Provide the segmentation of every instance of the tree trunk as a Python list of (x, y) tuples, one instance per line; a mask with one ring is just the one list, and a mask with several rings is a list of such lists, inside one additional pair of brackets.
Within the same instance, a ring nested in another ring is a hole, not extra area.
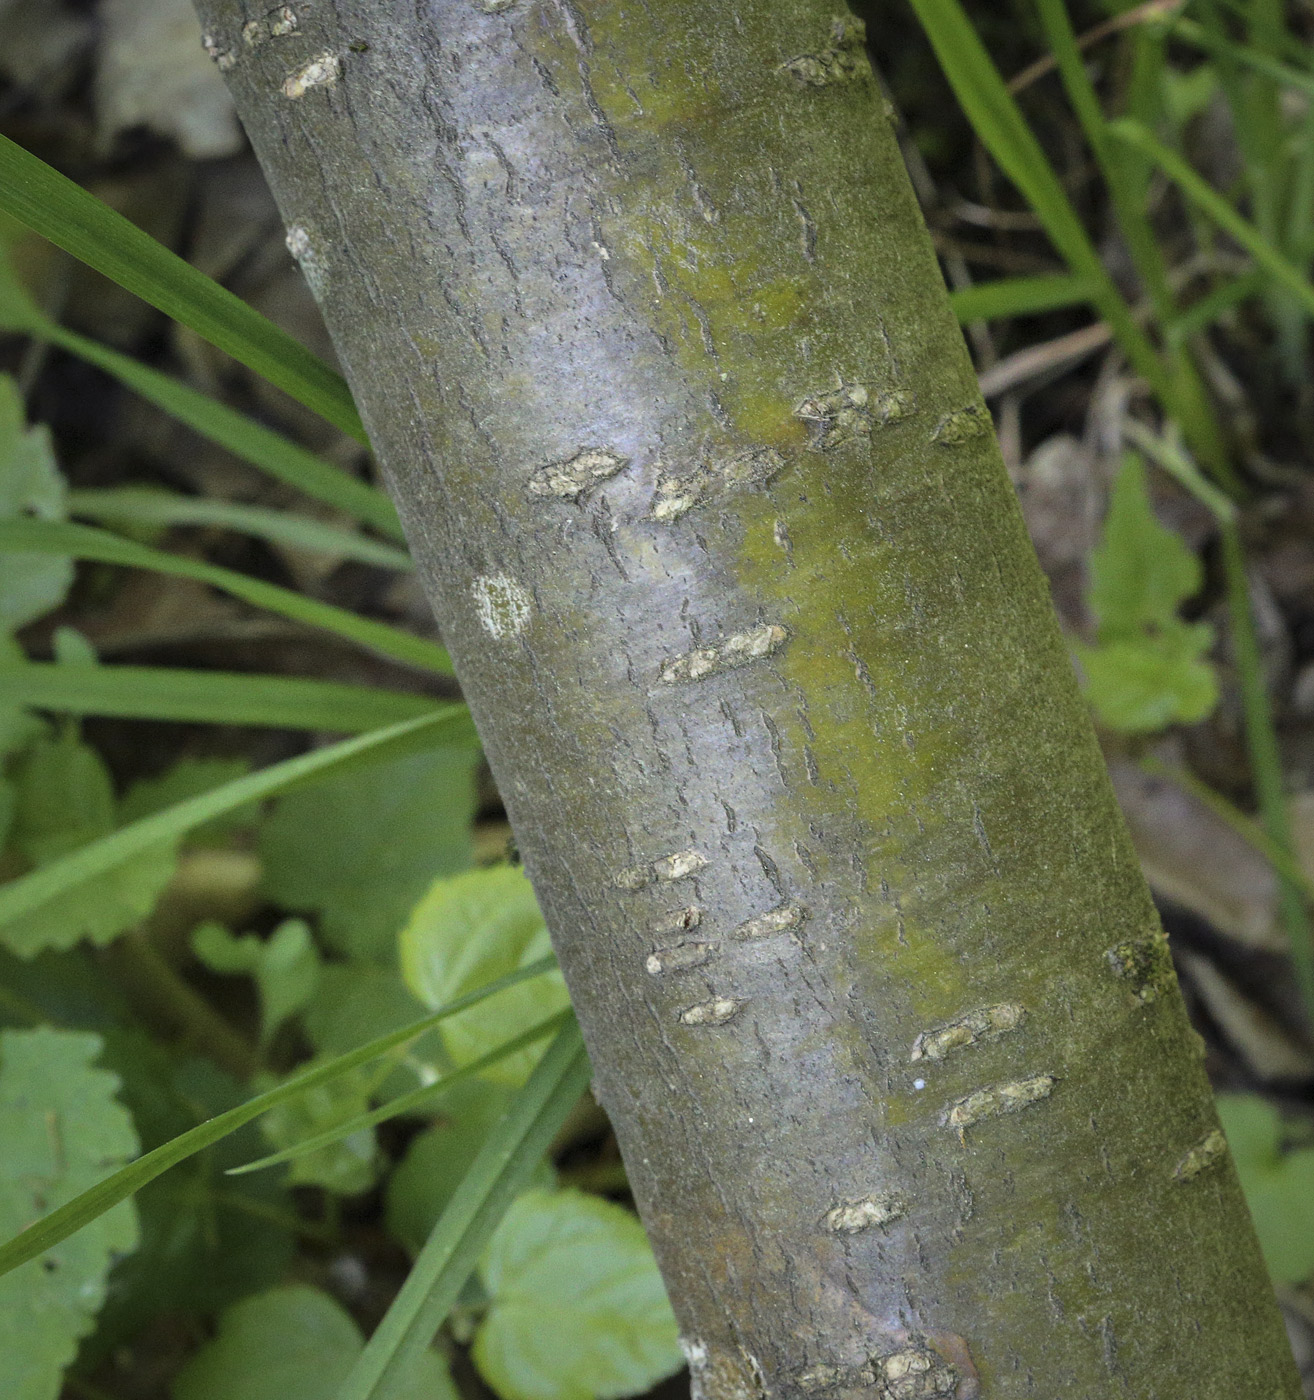
[(548, 920), (702, 1396), (1037, 1397), (1294, 1400), (1299, 1386), (1152, 906), (1118, 813), (863, 46), (860, 26), (829, 0), (635, 0), (340, 0), (270, 9), (202, 0), (208, 47), (225, 70), (379, 452)]

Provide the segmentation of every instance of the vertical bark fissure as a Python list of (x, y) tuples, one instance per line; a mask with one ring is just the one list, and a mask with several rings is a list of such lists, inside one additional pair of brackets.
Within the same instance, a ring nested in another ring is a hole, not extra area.
[(294, 31), (242, 50), (242, 25), (259, 14), (234, 0), (201, 0), (213, 48), (238, 54), (226, 72), (360, 401), (542, 901), (702, 1393), (705, 1397), (1189, 1396), (1295, 1400), (1298, 1386), (1229, 1161), (1209, 1146), (1216, 1119), (1152, 908), (1121, 824), (854, 21), (819, 0), (750, 0), (731, 8), (614, 1), (306, 0)]

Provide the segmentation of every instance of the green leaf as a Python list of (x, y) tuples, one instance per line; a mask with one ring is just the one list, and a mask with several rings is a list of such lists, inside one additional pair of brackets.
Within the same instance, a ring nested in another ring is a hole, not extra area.
[(204, 723), (252, 725), (357, 733), (434, 712), (435, 702), (423, 695), (295, 677), (252, 675), (211, 671), (126, 666), (72, 667), (60, 664), (19, 661), (11, 665), (0, 661), (0, 706), (19, 705), (69, 714)]
[(334, 1400), (400, 1400), (402, 1383), (416, 1355), (424, 1350), (459, 1296), (499, 1220), (522, 1189), (587, 1084), (591, 1070), (574, 1016), (560, 1031), (507, 1112), (496, 1125), (429, 1238), (403, 1286)]
[(472, 751), (434, 750), (307, 787), (280, 800), (263, 826), (260, 838), (267, 894), (289, 910), (318, 912), (322, 932), (333, 946), (357, 958), (390, 963), (395, 956), (395, 939), (409, 912), (436, 876), (462, 869), (470, 861), (470, 827), (474, 806), (473, 774), (477, 757)]
[(1247, 221), (1182, 158), (1160, 142), (1140, 124), (1123, 118), (1109, 125), (1110, 134), (1150, 158), (1181, 190), (1184, 196), (1249, 253), (1260, 267), (1310, 314), (1314, 316), (1314, 285), (1297, 265), (1288, 260), (1255, 226)]
[[(55, 461), (49, 430), (43, 426), (27, 428), (22, 400), (12, 378), (0, 374), (0, 521), (34, 518), (49, 521), (61, 521), (66, 513), (64, 483)], [(59, 605), (73, 582), (73, 563), (67, 556), (49, 556), (7, 551), (0, 553), (0, 632), (12, 632)]]
[(353, 531), (341, 529), (289, 511), (190, 496), (145, 487), (122, 487), (113, 489), (73, 491), (68, 494), (67, 509), (71, 516), (100, 520), (115, 526), (188, 526), (225, 528), (298, 550), (311, 551), (399, 571), (413, 571), (413, 562), (406, 552)]
[(250, 934), (236, 937), (220, 924), (208, 922), (195, 929), (191, 938), (192, 949), (205, 965), (218, 973), (248, 975), (255, 980), (260, 995), (262, 1040), (267, 1041), (284, 1021), (309, 1004), (315, 995), (321, 972), (320, 960), (308, 925), (301, 919), (289, 919), (278, 925), (266, 940)]
[(678, 1343), (678, 1329), (653, 1255), (639, 1220), (621, 1207), (577, 1191), (530, 1190), (512, 1204), (491, 1239), (480, 1265), (480, 1277), (492, 1301), (475, 1337), (472, 1356), (482, 1376), (504, 1400), (587, 1400), (638, 1395), (685, 1365)]
[[(250, 761), (245, 758), (184, 756), (158, 776), (136, 779), (127, 790), (119, 805), (120, 824), (133, 822), (165, 810), (174, 805), (244, 777), (250, 772)], [(254, 820), (254, 808), (227, 813), (203, 830), (217, 837)]]
[(442, 1102), (443, 1119), (414, 1139), (387, 1183), (385, 1215), (388, 1231), (413, 1254), (418, 1253), (447, 1206), (486, 1139), (511, 1102), (514, 1092), (507, 1086), (476, 1080), (452, 1091)]
[(1280, 1148), (1281, 1122), (1277, 1109), (1256, 1095), (1224, 1094), (1218, 1096), (1218, 1110), (1268, 1267), (1276, 1283), (1299, 1283), (1314, 1274), (1314, 1147), (1284, 1152)]
[[(188, 1362), (173, 1385), (174, 1400), (331, 1400), (363, 1349), (363, 1338), (353, 1318), (329, 1295), (305, 1285), (292, 1285), (253, 1296), (227, 1310), (220, 1320), (217, 1337)], [(430, 1348), (417, 1355), (397, 1391), (397, 1400), (459, 1400), (444, 1361)]]
[(1091, 301), (1091, 284), (1071, 273), (1002, 279), (956, 290), (950, 292), (950, 303), (960, 323), (967, 326), (973, 322), (1033, 315)]
[(83, 189), (8, 139), (0, 136), (0, 209), (217, 346), (364, 444), (368, 441), (345, 382), (296, 340)]
[[(268, 1111), (260, 1127), (271, 1145), (281, 1153), (310, 1139), (334, 1132), (367, 1112), (379, 1079), (378, 1072), (361, 1067), (314, 1087)], [(377, 1177), (378, 1155), (373, 1128), (368, 1126), (339, 1136), (312, 1152), (293, 1157), (287, 1184), (320, 1186), (339, 1195), (355, 1195), (371, 1188)]]
[(1195, 723), (1209, 714), (1218, 702), (1219, 686), (1214, 668), (1200, 657), (1213, 645), (1213, 630), (1206, 624), (1189, 625), (1177, 622), (1156, 634), (1118, 640), (1094, 647), (1080, 647), (1079, 654), (1087, 679), (1086, 694), (1101, 723), (1113, 730), (1125, 733), (1147, 733), (1159, 730), (1172, 723)]
[(301, 624), (335, 633), (361, 646), (423, 670), (451, 674), (450, 658), (441, 646), (404, 631), (236, 571), (141, 544), (106, 531), (76, 524), (21, 519), (0, 521), (0, 549), (74, 557), (192, 579), (221, 590), (253, 606), (282, 615)]
[[(302, 1024), (316, 1052), (325, 1056), (337, 1055), (415, 1021), (425, 1014), (425, 1007), (409, 993), (396, 967), (356, 961), (350, 964), (330, 963), (323, 966), (316, 995), (303, 1013)], [(379, 1090), (386, 1098), (401, 1094), (433, 1081), (449, 1065), (437, 1030), (411, 1045)]]
[(1151, 505), (1144, 466), (1136, 454), (1127, 453), (1113, 488), (1110, 506), (1100, 543), (1091, 555), (1089, 601), (1097, 619), (1101, 642), (1138, 638), (1146, 627), (1166, 627), (1176, 621), (1178, 606), (1202, 587), (1203, 571), (1199, 560), (1176, 534), (1159, 523)]
[[(468, 989), (523, 966), (551, 952), (550, 939), (528, 878), (519, 867), (502, 866), (468, 871), (452, 878), (438, 880), (415, 908), (401, 935), (402, 971), (408, 986), (426, 1005), (437, 1006)], [(462, 1065), (484, 1054), (510, 1034), (570, 1005), (559, 971), (551, 976), (528, 983), (444, 1025), (443, 1038), (455, 1064)], [(523, 1083), (539, 1054), (535, 1049), (502, 1061), (488, 1076), (504, 1083)]]
[(297, 1073), (274, 1088), (171, 1139), (88, 1190), (0, 1246), (0, 1278), (76, 1232), (174, 1166), (233, 1133), (277, 1105), (413, 1042), (447, 1017), (521, 979), (546, 970), (546, 962), (479, 991), (449, 1007), (442, 1008), (422, 1020), (333, 1059)]
[[(136, 1152), (137, 1141), (128, 1112), (115, 1100), (118, 1077), (91, 1065), (101, 1049), (101, 1038), (90, 1033), (40, 1029), (0, 1033), (0, 1234), (12, 1234), (72, 1198)], [(95, 1227), (0, 1281), (0, 1393), (8, 1400), (57, 1400), (63, 1368), (74, 1358), (78, 1340), (90, 1331), (105, 1296), (105, 1279), (115, 1255), (135, 1249), (138, 1239), (135, 1212), (127, 1204), (101, 1217)]]
[[(250, 1124), (200, 1152), (167, 1176), (151, 1182), (136, 1196), (141, 1238), (139, 1249), (114, 1267), (95, 1336), (87, 1345), (99, 1357), (136, 1338), (142, 1329), (164, 1315), (204, 1317), (252, 1292), (275, 1285), (284, 1277), (295, 1251), (295, 1207), (277, 1173), (235, 1182), (224, 1173), (262, 1145), (258, 1129)], [(123, 1080), (120, 1096), (131, 1112), (146, 1151), (245, 1101), (245, 1089), (206, 1059), (177, 1059), (135, 1028), (108, 1030), (102, 1062)]]
[[(16, 768), (16, 813), (13, 828), (13, 846), (37, 868), (35, 875), (76, 859), (80, 852), (111, 838), (116, 813), (110, 777), (98, 755), (70, 732), (59, 737), (35, 739)], [(51, 900), (0, 925), (0, 941), (25, 959), (47, 948), (64, 949), (83, 939), (103, 946), (146, 916), (172, 876), (176, 863), (176, 843), (166, 839), (140, 850), (120, 864), (99, 872), (94, 880), (53, 890)], [(23, 880), (0, 889), (0, 901), (11, 888)]]

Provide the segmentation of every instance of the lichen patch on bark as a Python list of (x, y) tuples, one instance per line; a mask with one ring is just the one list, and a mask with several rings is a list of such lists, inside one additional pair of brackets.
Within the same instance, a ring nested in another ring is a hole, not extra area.
[(787, 466), (784, 457), (773, 447), (751, 447), (725, 456), (715, 456), (692, 471), (681, 474), (665, 474), (659, 477), (651, 509), (652, 518), (661, 523), (673, 523), (696, 506), (744, 491), (761, 489)]
[(885, 1225), (899, 1219), (906, 1213), (907, 1207), (905, 1202), (895, 1194), (886, 1192), (865, 1197), (858, 1200), (839, 1204), (825, 1214), (824, 1223), (827, 1229), (836, 1233), (855, 1234), (871, 1228)]
[(1122, 942), (1107, 950), (1106, 958), (1114, 974), (1129, 983), (1133, 995), (1144, 1004), (1153, 1003), (1162, 995), (1172, 992), (1176, 985), (1176, 976), (1166, 935), (1159, 928), (1147, 935)]
[(684, 1025), (697, 1027), (723, 1025), (734, 1018), (746, 1002), (742, 999), (723, 996), (719, 996), (686, 1008), (678, 1013), (678, 1020)]
[(331, 52), (325, 52), (318, 55), (286, 78), (281, 89), (284, 96), (293, 100), (299, 100), (313, 88), (334, 86), (340, 80), (342, 72), (342, 62), (339, 56)]
[(939, 419), (931, 435), (932, 442), (945, 447), (955, 447), (988, 435), (992, 427), (991, 417), (984, 405), (977, 403), (948, 413)]
[(805, 86), (822, 87), (848, 83), (870, 75), (871, 71), (865, 48), (865, 25), (861, 20), (849, 15), (833, 19), (830, 45), (816, 52), (800, 55), (780, 65), (780, 70)]
[(733, 930), (732, 937), (739, 940), (755, 940), (795, 929), (803, 923), (806, 917), (806, 909), (796, 902), (786, 902), (764, 913), (744, 921)]
[(647, 958), (645, 965), (649, 974), (655, 976), (691, 969), (707, 963), (715, 952), (714, 945), (706, 942), (684, 941), (670, 946), (654, 949)]

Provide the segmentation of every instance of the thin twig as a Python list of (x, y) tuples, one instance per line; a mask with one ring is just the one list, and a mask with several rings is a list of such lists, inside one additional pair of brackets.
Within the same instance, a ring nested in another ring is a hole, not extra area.
[[(1146, 0), (1148, 1), (1095, 26), (1077, 38), (1077, 46), (1082, 51), (1119, 32), (1154, 19), (1174, 14), (1183, 8), (1187, 0)], [(1008, 90), (1015, 95), (1055, 69), (1058, 63), (1052, 54), (1047, 54), (1020, 71), (1008, 82)]]

